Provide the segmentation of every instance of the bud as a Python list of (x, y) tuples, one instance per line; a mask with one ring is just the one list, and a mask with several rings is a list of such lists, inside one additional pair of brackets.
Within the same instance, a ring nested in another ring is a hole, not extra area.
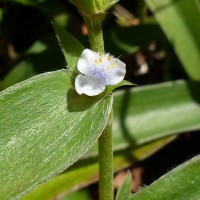
[(68, 0), (77, 7), (83, 16), (88, 17), (93, 16), (91, 15), (96, 15), (104, 13), (117, 2), (120, 0)]

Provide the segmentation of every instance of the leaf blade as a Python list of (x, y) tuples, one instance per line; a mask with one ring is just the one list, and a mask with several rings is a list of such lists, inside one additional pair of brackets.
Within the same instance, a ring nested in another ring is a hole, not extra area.
[(131, 200), (166, 200), (171, 199), (184, 200), (186, 199), (191, 200), (195, 200), (200, 198), (200, 190), (198, 185), (200, 180), (199, 172), (200, 168), (200, 156), (196, 156), (196, 157), (190, 160), (179, 166), (159, 179), (149, 186), (132, 196)]
[[(200, 102), (199, 104), (200, 95), (198, 91), (200, 90), (200, 82), (178, 80), (180, 81), (174, 81), (146, 86), (137, 87), (124, 91), (118, 91), (114, 93), (114, 98), (113, 109), (114, 113), (113, 130), (114, 138), (113, 136), (114, 151), (118, 151), (128, 147), (141, 145), (168, 136), (183, 133), (190, 130), (196, 130), (200, 129)], [(97, 144), (95, 144), (86, 154), (85, 156), (97, 155)]]
[(120, 187), (117, 192), (116, 199), (117, 200), (122, 200), (127, 199), (125, 200), (130, 200), (131, 196), (131, 174), (129, 171), (122, 183)]
[[(200, 33), (200, 28), (193, 21), (200, 21), (200, 15), (199, 2), (195, 0), (188, 1), (186, 0), (178, 1), (168, 0), (160, 1), (146, 0), (147, 4), (154, 14), (174, 48), (186, 71), (192, 80), (200, 80), (200, 72), (199, 68), (200, 58), (200, 40), (198, 36)], [(192, 54), (191, 52), (192, 49)]]
[[(97, 157), (91, 158), (81, 160), (76, 163), (72, 166), (65, 172), (59, 175), (45, 183), (37, 186), (33, 191), (23, 197), (22, 200), (36, 200), (38, 199), (49, 200), (63, 194), (69, 193), (75, 190), (85, 187), (94, 182), (98, 180), (98, 161)], [(150, 144), (139, 147), (135, 149), (129, 149), (119, 152), (114, 152), (114, 171), (118, 171), (135, 163), (138, 161), (142, 160), (151, 155), (170, 142), (175, 138), (171, 137), (169, 138), (163, 139), (159, 141), (154, 142)], [(128, 155), (130, 159), (127, 159), (127, 155)]]
[[(0, 98), (0, 111), (1, 115), (0, 122), (0, 156), (1, 182), (0, 187), (1, 193), (0, 195), (1, 199), (7, 199), (18, 198), (34, 187), (39, 183), (43, 182), (63, 171), (77, 160), (98, 138), (106, 124), (112, 103), (111, 97), (106, 98), (101, 100), (91, 107), (81, 113), (79, 112), (69, 112), (67, 109), (67, 91), (72, 87), (70, 78), (65, 71), (59, 71), (55, 72), (47, 73), (32, 78), (28, 80), (15, 85), (2, 92)], [(76, 125), (79, 120), (78, 128)]]
[(73, 73), (75, 73), (77, 69), (76, 68), (77, 63), (79, 58), (81, 54), (84, 49), (84, 48), (80, 42), (72, 35), (65, 30), (65, 29), (54, 24), (53, 25), (53, 26), (57, 36), (59, 42), (64, 55), (66, 61), (68, 65), (69, 72), (73, 75)]

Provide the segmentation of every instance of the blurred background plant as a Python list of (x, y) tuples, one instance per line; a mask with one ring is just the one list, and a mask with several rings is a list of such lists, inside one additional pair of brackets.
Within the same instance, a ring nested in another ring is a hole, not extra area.
[[(55, 0), (43, 0), (39, 1), (25, 0), (15, 0), (11, 1), (2, 1), (0, 5), (1, 7), (0, 14), (1, 26), (0, 39), (1, 43), (0, 46), (1, 66), (0, 77), (2, 82), (1, 87), (3, 89), (39, 73), (62, 68), (66, 65), (62, 54), (59, 48), (51, 23), (53, 20), (56, 24), (64, 27), (81, 41), (85, 46), (89, 46), (87, 38), (87, 31), (82, 19), (75, 7), (65, 0), (53, 1)], [(104, 25), (105, 50), (117, 56), (121, 56), (123, 60), (126, 60), (128, 70), (127, 79), (135, 82), (139, 85), (149, 83), (161, 82), (165, 80), (171, 80), (183, 77), (187, 77), (176, 55), (161, 29), (145, 4), (138, 1), (120, 1), (107, 15)]]
[[(138, 0), (134, 1), (128, 0), (121, 0), (108, 12), (103, 26), (106, 52), (119, 56), (127, 65), (126, 79), (137, 84), (139, 88), (127, 90), (121, 95), (120, 91), (115, 93), (114, 108), (114, 128), (115, 172), (128, 167), (133, 175), (132, 191), (135, 192), (146, 184), (150, 184), (173, 167), (200, 153), (199, 143), (200, 113), (200, 82), (200, 25), (200, 5), (199, 1), (175, 0), (166, 0), (161, 2), (150, 0)], [(66, 64), (55, 35), (51, 22), (63, 27), (75, 36), (84, 46), (89, 47), (87, 36), (87, 29), (80, 15), (75, 7), (66, 0), (0, 0), (0, 89), (3, 90), (10, 86), (40, 73), (65, 68)], [(91, 184), (97, 181), (97, 153), (94, 146), (80, 161), (65, 172), (46, 183), (38, 187), (22, 199), (97, 199), (97, 184)], [(115, 187), (118, 188), (127, 170), (116, 173)], [(152, 156), (159, 148), (164, 148)], [(156, 87), (150, 85), (156, 83)], [(81, 190), (78, 188), (87, 188)], [(180, 81), (177, 79), (185, 79)]]

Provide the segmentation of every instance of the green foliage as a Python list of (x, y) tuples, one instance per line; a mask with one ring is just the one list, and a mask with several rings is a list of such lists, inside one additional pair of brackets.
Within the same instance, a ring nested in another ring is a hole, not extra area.
[[(74, 82), (75, 78), (79, 73), (76, 66), (77, 64), (77, 62), (84, 48), (79, 42), (76, 38), (66, 31), (64, 28), (54, 25), (54, 28), (57, 35), (57, 37), (61, 46), (65, 59), (68, 64), (68, 66), (67, 66), (71, 79), (72, 77), (72, 82)], [(84, 102), (87, 101), (89, 105), (90, 103), (91, 105), (91, 101), (96, 99), (101, 98), (109, 94), (115, 89), (122, 86), (129, 85), (133, 85), (133, 84), (127, 81), (124, 80), (119, 83), (119, 84), (112, 86), (108, 86), (104, 94), (97, 97), (89, 98), (88, 97), (84, 95), (80, 96), (75, 93), (71, 93), (71, 95), (76, 102), (71, 105), (72, 106), (76, 104), (78, 104), (82, 105), (83, 100)]]
[[(91, 98), (84, 95), (78, 95), (74, 89), (74, 79), (78, 73), (76, 66), (79, 57), (87, 43), (87, 39), (82, 34), (84, 25), (77, 13), (73, 13), (68, 1), (40, 0), (16, 0), (8, 1), (1, 1), (0, 8), (0, 89), (3, 90), (0, 95), (0, 192), (0, 200), (17, 199), (26, 194), (22, 199), (27, 200), (48, 200), (62, 196), (76, 189), (88, 186), (98, 180), (98, 154), (96, 142), (107, 122), (112, 105), (112, 96), (108, 95), (119, 86), (132, 85), (128, 82), (123, 80), (118, 86), (108, 87), (104, 94)], [(160, 1), (146, 0), (146, 5), (139, 0), (131, 3), (132, 7), (139, 5), (136, 12), (130, 9), (134, 15), (119, 24), (115, 23), (111, 13), (115, 14), (120, 22), (119, 10), (126, 18), (131, 16), (117, 6), (107, 14), (104, 33), (106, 52), (119, 55), (127, 61), (127, 79), (132, 80), (137, 84), (141, 82), (149, 85), (116, 92), (114, 96), (113, 142), (114, 148), (114, 172), (120, 170), (148, 157), (176, 138), (177, 134), (200, 129), (200, 82), (200, 70), (199, 66), (200, 60), (200, 29), (198, 24), (200, 20), (199, 1), (193, 0), (168, 0)], [(199, 181), (199, 155), (181, 165), (131, 197), (130, 188), (130, 176), (127, 177), (117, 193), (117, 199), (161, 200), (169, 199), (186, 200), (184, 199), (195, 200), (200, 198), (198, 185)], [(151, 55), (156, 52), (147, 53), (145, 61), (149, 68), (147, 75), (134, 76), (134, 58), (137, 52), (143, 50), (149, 52), (149, 43), (158, 43), (163, 57), (157, 67), (162, 70), (161, 76), (153, 73), (156, 67)], [(70, 199), (89, 199), (88, 193), (83, 190), (63, 198)], [(50, 23), (52, 20), (57, 24), (64, 26), (71, 32), (69, 34), (65, 29), (53, 24), (54, 32)], [(95, 7), (95, 13), (104, 6), (105, 0)], [(59, 50), (56, 39), (55, 32), (59, 41), (64, 57)], [(149, 12), (146, 6), (148, 6), (157, 20), (157, 24)], [(196, 81), (176, 80), (180, 78), (184, 79), (188, 76)], [(53, 71), (29, 79), (37, 73)], [(181, 73), (180, 68), (185, 68), (186, 75)], [(149, 84), (157, 81), (164, 82), (154, 85)], [(134, 23), (135, 17), (139, 19), (139, 24)], [(66, 67), (67, 65), (67, 70), (54, 71)], [(119, 2), (129, 10), (129, 6)], [(110, 6), (117, 1), (110, 1)], [(165, 83), (166, 78), (171, 80)], [(92, 7), (86, 7), (91, 11)], [(32, 189), (31, 193), (25, 194)], [(76, 35), (78, 40), (72, 35)], [(180, 60), (181, 64), (176, 61)]]
[[(1, 124), (0, 131), (2, 140), (1, 149), (1, 160), (3, 160), (1, 167), (1, 175), (3, 183), (1, 190), (1, 198), (17, 198), (29, 190), (35, 185), (49, 179), (56, 174), (63, 171), (72, 164), (94, 143), (101, 133), (105, 126), (112, 104), (111, 97), (106, 97), (100, 100), (100, 98), (95, 98), (88, 102), (81, 98), (81, 104), (74, 102), (75, 97), (69, 94), (73, 91), (73, 86), (70, 75), (65, 71), (58, 71), (56, 72), (42, 74), (3, 91), (0, 96), (1, 114)], [(68, 62), (70, 69), (74, 70), (78, 59), (83, 48), (73, 36), (71, 36), (61, 28), (55, 27), (58, 36), (63, 46), (64, 54)], [(7, 174), (15, 168), (19, 169), (13, 172), (9, 179)], [(69, 42), (64, 41), (68, 35)], [(81, 122), (78, 125), (77, 120)], [(18, 180), (14, 177), (20, 177)], [(73, 133), (73, 137), (69, 136)], [(58, 145), (60, 147), (55, 150)], [(79, 56), (76, 55), (79, 51)], [(12, 74), (17, 74), (17, 71)], [(39, 175), (35, 176), (36, 172)], [(23, 177), (21, 173), (23, 170)], [(73, 45), (73, 51), (71, 50)], [(71, 102), (74, 106), (73, 108)]]
[(116, 85), (111, 86), (107, 86), (106, 90), (104, 96), (105, 94), (105, 96), (109, 94), (114, 90), (119, 87), (126, 86), (131, 86), (136, 85), (132, 83), (125, 80), (122, 81)]
[(119, 0), (70, 0), (70, 2), (76, 6), (84, 17), (92, 16), (104, 13)]
[(65, 59), (68, 65), (67, 67), (69, 70), (69, 72), (73, 77), (74, 80), (74, 76), (77, 75), (77, 67), (76, 69), (77, 62), (81, 54), (84, 49), (84, 47), (80, 44), (76, 38), (66, 31), (65, 32), (64, 28), (54, 25), (53, 26), (58, 38), (58, 40), (61, 46), (61, 48), (65, 57)]
[(116, 55), (125, 54), (131, 54), (137, 52), (140, 48), (144, 48), (149, 45), (150, 42), (156, 40), (163, 42), (163, 41), (167, 42), (165, 36), (157, 23), (147, 23), (145, 24), (141, 24), (137, 26), (123, 27), (118, 27), (114, 29), (109, 30), (105, 30), (105, 47), (111, 52)]
[(149, 200), (167, 200), (171, 199), (184, 200), (188, 199), (189, 200), (195, 200), (200, 199), (200, 191), (199, 186), (200, 178), (199, 174), (200, 166), (200, 156), (197, 156), (192, 159), (179, 166), (159, 179), (149, 186), (143, 189), (136, 194), (132, 196), (131, 200), (144, 200), (142, 199)]
[[(152, 142), (158, 139), (164, 138), (168, 136), (183, 133), (188, 130), (192, 130), (199, 129), (200, 125), (199, 119), (200, 117), (200, 107), (195, 101), (200, 98), (193, 99), (192, 93), (200, 89), (200, 83), (179, 81), (149, 86), (141, 87), (122, 92), (122, 91), (114, 93), (114, 108), (113, 135), (113, 146), (115, 154), (114, 159), (114, 170), (118, 170), (128, 166), (132, 163), (134, 163), (145, 158), (163, 146), (170, 141), (169, 139), (158, 142)], [(95, 144), (84, 156), (84, 160), (79, 162), (67, 172), (39, 187), (29, 194), (23, 199), (47, 199), (64, 192), (70, 191), (70, 188), (77, 187), (81, 183), (86, 185), (96, 180), (98, 175), (98, 163), (96, 159), (90, 159), (98, 155), (97, 144)], [(139, 146), (147, 143), (153, 143), (142, 147)], [(125, 123), (124, 123), (123, 119), (131, 119)], [(151, 96), (151, 101), (145, 96)], [(122, 115), (122, 111), (124, 111), (125, 115)]]
[(197, 156), (192, 159), (179, 166), (156, 181), (149, 186), (145, 187), (135, 194), (131, 195), (130, 191), (131, 183), (131, 176), (129, 173), (126, 177), (124, 181), (118, 191), (117, 195), (116, 200), (124, 200), (122, 199), (131, 200), (167, 200), (171, 199), (184, 200), (186, 199), (191, 200), (195, 200), (200, 198), (200, 190), (198, 186), (198, 184), (200, 180), (199, 172), (200, 168), (200, 156)]
[[(196, 91), (200, 91), (200, 82), (188, 81), (176, 81), (174, 82), (170, 82), (134, 88), (126, 91), (120, 91), (115, 93), (113, 106), (114, 114), (113, 131), (114, 135), (113, 140), (114, 144), (114, 150), (118, 150), (123, 149), (129, 146), (135, 146), (171, 135), (183, 133), (189, 130), (198, 130), (200, 127), (200, 103), (199, 105), (200, 94)], [(93, 155), (98, 153), (92, 149), (98, 148), (94, 146), (88, 151)]]
[(64, 200), (81, 200), (79, 199), (84, 200), (92, 200), (90, 196), (88, 191), (86, 190), (79, 190), (81, 191), (77, 191), (68, 195), (61, 199)]
[[(0, 131), (1, 143), (0, 148), (1, 188), (0, 199), (5, 199), (18, 198), (37, 184), (42, 182), (63, 171), (77, 160), (97, 139), (105, 126), (112, 104), (111, 98), (109, 97), (102, 99), (90, 108), (81, 112), (68, 112), (67, 105), (68, 100), (66, 94), (72, 86), (68, 74), (64, 71), (58, 71), (40, 75), (9, 88), (1, 93), (0, 102), (0, 111), (1, 115), (0, 124), (1, 124)], [(12, 174), (10, 175), (11, 170)]]
[[(54, 198), (57, 196), (67, 193), (70, 193), (74, 188), (79, 189), (85, 187), (89, 184), (93, 183), (98, 180), (98, 157), (89, 156), (81, 160), (80, 160), (63, 173), (55, 177), (43, 184), (39, 185), (33, 190), (22, 198), (22, 200), (36, 200), (40, 199), (47, 200)], [(135, 148), (125, 149), (121, 151), (114, 153), (114, 171), (120, 170), (148, 157), (160, 149), (174, 139), (174, 137), (168, 138)]]
[(123, 182), (118, 190), (116, 197), (116, 200), (125, 200), (123, 199), (130, 200), (131, 198), (131, 193), (130, 195), (131, 185), (131, 176), (130, 171), (125, 178)]
[(11, 70), (9, 74), (5, 77), (2, 83), (2, 87), (0, 88), (4, 89), (17, 83), (27, 79), (35, 75), (36, 73), (35, 71), (32, 63), (27, 61), (22, 61), (22, 62), (15, 66), (15, 68)]
[(172, 44), (177, 53), (177, 54), (189, 76), (194, 80), (200, 80), (200, 72), (199, 68), (200, 58), (200, 26), (195, 23), (200, 20), (199, 2), (195, 0), (189, 0), (191, 1), (183, 0), (177, 1), (167, 0), (161, 1), (145, 0), (151, 9), (154, 13), (158, 21), (163, 29), (169, 40)]

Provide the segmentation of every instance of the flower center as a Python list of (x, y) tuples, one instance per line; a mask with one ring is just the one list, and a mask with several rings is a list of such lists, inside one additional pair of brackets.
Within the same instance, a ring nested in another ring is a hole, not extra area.
[(99, 53), (97, 57), (94, 60), (96, 61), (93, 63), (92, 64), (90, 76), (96, 82), (104, 85), (108, 85), (107, 84), (112, 77), (113, 75), (113, 69), (117, 67), (116, 61), (114, 57), (108, 54), (102, 55), (104, 54)]
[(100, 68), (94, 68), (91, 72), (91, 77), (97, 82), (101, 84), (106, 85), (107, 82), (109, 78), (109, 74), (105, 72), (103, 68), (102, 67)]

